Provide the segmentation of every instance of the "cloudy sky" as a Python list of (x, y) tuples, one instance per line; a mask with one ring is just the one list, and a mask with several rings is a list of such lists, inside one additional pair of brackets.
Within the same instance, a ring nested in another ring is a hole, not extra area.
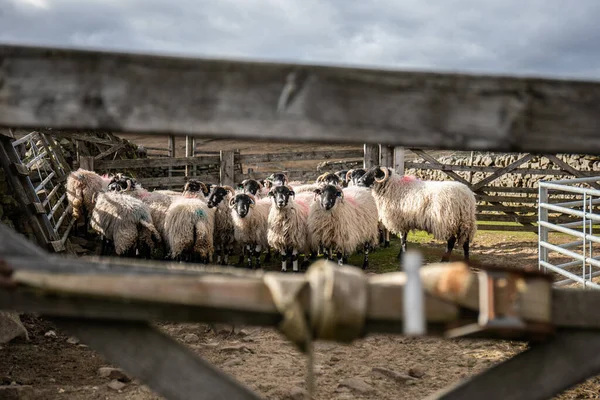
[(572, 2), (559, 0), (239, 0), (0, 0), (0, 42), (173, 54), (182, 55), (284, 61), (296, 61), (324, 64), (428, 70), (441, 70), (579, 78), (600, 80), (600, 0), (580, 0)]

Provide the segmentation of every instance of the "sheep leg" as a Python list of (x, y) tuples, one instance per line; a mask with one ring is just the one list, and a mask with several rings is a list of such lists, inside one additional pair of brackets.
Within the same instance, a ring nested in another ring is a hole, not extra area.
[(242, 246), (238, 262), (238, 266), (243, 266), (246, 254), (246, 246)]
[(107, 255), (107, 239), (102, 234), (101, 239), (101, 243), (100, 256), (104, 256)]
[(454, 236), (452, 236), (447, 242), (447, 250), (445, 254), (443, 256), (441, 261), (444, 262), (446, 262), (450, 260), (450, 256), (453, 249), (455, 245), (456, 241), (456, 237)]
[(386, 229), (385, 230), (385, 239), (384, 248), (389, 248), (390, 246), (390, 231)]
[(247, 260), (247, 264), (248, 268), (252, 269), (252, 246), (248, 244), (246, 246), (246, 251), (248, 259)]
[(364, 255), (363, 266), (363, 270), (367, 269), (369, 265), (369, 252), (371, 247), (369, 243), (365, 243), (364, 248)]
[(402, 232), (400, 237), (401, 239), (401, 245), (400, 250), (397, 257), (399, 261), (402, 257), (402, 253), (407, 251), (407, 240), (408, 232)]
[(259, 269), (261, 268), (260, 257), (262, 246), (260, 245), (256, 245), (255, 248), (254, 252), (255, 262), (254, 269)]
[(339, 251), (337, 253), (337, 257), (338, 265), (343, 265), (343, 253)]
[(264, 263), (268, 263), (271, 259), (271, 249), (269, 246), (267, 249), (267, 252), (264, 259)]
[(233, 246), (228, 246), (227, 250), (224, 255), (224, 265), (228, 265), (229, 260), (229, 256), (232, 255), (233, 255), (233, 250), (234, 252)]
[(299, 272), (298, 267), (298, 250), (294, 249), (292, 251), (292, 258), (293, 272)]
[(470, 244), (468, 239), (464, 242), (463, 246), (464, 256), (465, 261), (469, 261), (469, 246)]
[(283, 250), (285, 251), (281, 251), (281, 272), (287, 272), (287, 250)]

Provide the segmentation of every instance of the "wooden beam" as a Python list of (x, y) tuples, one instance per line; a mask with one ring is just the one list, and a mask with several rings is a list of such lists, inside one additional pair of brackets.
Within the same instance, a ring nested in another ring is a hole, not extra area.
[[(501, 167), (487, 166), (475, 166), (461, 165), (439, 164), (422, 163), (405, 161), (405, 166), (408, 170), (409, 168), (422, 169), (428, 169), (446, 171), (461, 171), (484, 172), (495, 172)], [(566, 176), (571, 175), (562, 170), (556, 169), (526, 168), (518, 168), (512, 171), (513, 174), (551, 175), (556, 176)], [(595, 176), (598, 172), (590, 171), (580, 171), (583, 177)]]
[[(414, 153), (420, 156), (425, 160), (429, 162), (434, 165), (444, 165), (436, 159), (424, 151), (420, 149), (413, 149), (409, 149)], [(448, 170), (442, 169), (442, 172), (454, 179), (454, 180), (462, 183), (470, 187), (470, 183), (459, 175), (452, 171)]]
[(106, 360), (119, 366), (127, 373), (141, 380), (157, 393), (168, 399), (179, 400), (189, 399), (252, 400), (261, 399), (248, 388), (222, 372), (164, 333), (146, 323), (135, 322), (53, 318), (57, 326), (71, 333), (103, 356)]
[(404, 175), (405, 169), (405, 151), (404, 147), (397, 146), (395, 147), (394, 148), (394, 169), (396, 173), (402, 176)]
[(535, 156), (532, 154), (528, 154), (523, 157), (510, 164), (505, 167), (499, 169), (490, 175), (483, 179), (472, 185), (471, 189), (475, 192), (492, 182), (503, 175), (508, 173), (514, 170), (520, 166), (533, 158)]
[[(190, 135), (206, 137), (349, 143), (383, 143), (410, 147), (515, 152), (563, 152), (600, 154), (600, 143), (597, 139), (597, 128), (600, 124), (600, 83), (596, 82), (537, 78), (348, 68), (293, 64), (182, 58), (109, 52), (4, 45), (0, 47), (2, 66), (0, 73), (0, 126), (33, 127), (41, 126), (57, 129), (97, 129), (121, 132)], [(298, 89), (283, 103), (279, 100), (291, 83)]]
[(100, 160), (109, 155), (116, 152), (125, 147), (125, 143), (117, 143), (108, 149), (102, 152), (95, 156), (95, 160)]
[[(571, 166), (558, 158), (554, 155), (550, 154), (545, 154), (544, 157), (545, 157), (566, 172), (571, 174), (576, 177), (586, 177), (589, 172), (587, 171), (580, 171)], [(592, 187), (596, 189), (600, 189), (600, 184), (593, 182), (587, 183)], [(595, 174), (597, 172), (592, 172)]]
[(236, 161), (246, 164), (260, 163), (277, 162), (286, 161), (284, 162), (310, 160), (330, 160), (353, 159), (363, 158), (364, 151), (361, 148), (356, 150), (321, 151), (299, 151), (279, 153), (253, 154), (241, 154), (236, 157)]
[(95, 171), (95, 158), (91, 156), (81, 156), (80, 159), (80, 168), (83, 169), (90, 171)]
[(566, 330), (559, 333), (556, 338), (544, 343), (532, 345), (529, 349), (498, 365), (491, 367), (478, 375), (455, 386), (427, 397), (428, 400), (482, 399), (491, 400), (543, 400), (552, 398), (563, 391), (600, 373), (600, 337), (596, 331), (588, 331)]
[(380, 145), (380, 165), (383, 166), (390, 168), (394, 168), (394, 146)]
[(96, 169), (100, 170), (113, 169), (134, 169), (149, 168), (172, 167), (195, 166), (200, 166), (219, 165), (221, 159), (217, 156), (210, 156), (206, 157), (191, 157), (169, 158), (160, 159), (152, 158), (131, 159), (115, 160), (96, 160), (95, 165)]

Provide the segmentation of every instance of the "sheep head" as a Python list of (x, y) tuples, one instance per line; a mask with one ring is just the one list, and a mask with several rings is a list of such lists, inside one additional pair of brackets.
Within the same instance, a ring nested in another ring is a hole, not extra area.
[(250, 194), (246, 193), (240, 193), (230, 199), (229, 206), (232, 210), (233, 208), (241, 218), (245, 218), (249, 214), (250, 209), (254, 207), (256, 202), (254, 196)]
[(340, 180), (340, 184), (343, 186), (347, 186), (348, 182), (349, 182), (347, 178), (348, 172), (347, 170), (341, 170), (334, 173), (336, 174), (334, 175), (338, 176)]
[(266, 179), (271, 182), (271, 186), (280, 186), (285, 185), (287, 184), (289, 180), (286, 174), (284, 173), (273, 173)]
[(206, 185), (202, 182), (198, 180), (194, 179), (189, 179), (185, 184), (183, 189), (183, 193), (186, 194), (193, 194), (202, 193), (205, 197), (209, 195), (209, 191)]
[(217, 207), (223, 200), (227, 198), (228, 195), (235, 196), (235, 190), (230, 186), (214, 186), (208, 198), (207, 204), (209, 208)]
[(328, 172), (322, 174), (316, 179), (315, 183), (322, 183), (334, 185), (340, 185), (341, 181), (340, 177), (334, 173)]
[(323, 209), (327, 210), (331, 210), (335, 205), (338, 198), (343, 202), (344, 194), (342, 189), (340, 186), (328, 184), (326, 184), (318, 188), (313, 191), (315, 196), (315, 201), (319, 203)]
[(346, 174), (346, 178), (347, 182), (351, 182), (356, 186), (358, 185), (358, 181), (366, 172), (366, 170), (362, 168), (356, 168), (358, 169), (353, 169), (349, 170)]
[(356, 182), (358, 186), (368, 187), (372, 187), (376, 183), (382, 183), (388, 180), (389, 176), (393, 174), (393, 172), (390, 168), (375, 166), (367, 170)]
[(273, 203), (276, 207), (280, 209), (285, 208), (288, 204), (290, 196), (295, 198), (295, 193), (292, 187), (286, 185), (281, 186), (275, 186), (269, 191), (268, 196), (273, 199)]
[(263, 186), (260, 182), (254, 179), (247, 179), (243, 181), (238, 185), (238, 189), (242, 190), (243, 193), (247, 193), (251, 194), (255, 196), (261, 190)]

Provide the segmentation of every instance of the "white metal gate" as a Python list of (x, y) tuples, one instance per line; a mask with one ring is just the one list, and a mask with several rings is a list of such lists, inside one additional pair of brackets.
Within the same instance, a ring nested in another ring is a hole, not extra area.
[[(600, 215), (593, 213), (596, 207), (600, 202), (600, 190), (576, 186), (578, 184), (587, 184), (595, 187), (600, 180), (600, 176), (583, 178), (539, 182), (538, 222), (539, 236), (539, 248), (538, 252), (539, 268), (549, 269), (566, 277), (566, 279), (556, 282), (557, 286), (578, 282), (586, 288), (600, 289), (600, 285), (592, 282), (592, 278), (600, 275), (600, 256), (594, 256), (594, 243), (600, 243), (600, 236), (596, 235), (593, 228), (600, 222)], [(576, 238), (576, 240), (561, 244), (550, 243), (549, 236), (550, 231), (560, 232)], [(577, 222), (555, 223), (549, 221), (549, 212), (561, 213), (578, 218)], [(550, 252), (556, 252), (573, 260), (556, 265), (551, 261)], [(579, 275), (572, 271), (576, 266), (581, 266), (581, 271)], [(576, 200), (563, 201), (566, 194), (572, 196)], [(559, 196), (563, 197), (557, 202), (551, 200), (556, 200)]]

